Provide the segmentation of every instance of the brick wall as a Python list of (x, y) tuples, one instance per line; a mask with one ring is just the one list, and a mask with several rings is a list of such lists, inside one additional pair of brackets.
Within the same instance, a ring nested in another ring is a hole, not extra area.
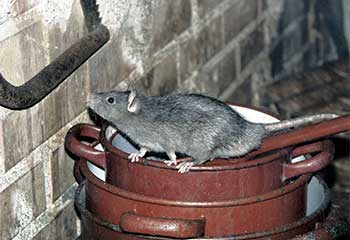
[(327, 35), (327, 29), (322, 22), (317, 22), (317, 1), (307, 1), (253, 0), (185, 0), (179, 1), (151, 0), (115, 1), (111, 0), (83, 1), (74, 0), (63, 1), (7, 0), (0, 11), (0, 71), (11, 83), (19, 85), (29, 79), (88, 31), (91, 25), (99, 21), (95, 16), (99, 16), (111, 32), (111, 40), (62, 84), (41, 102), (32, 108), (21, 111), (12, 111), (0, 107), (0, 239), (74, 239), (79, 233), (79, 223), (73, 210), (74, 180), (72, 174), (73, 161), (66, 155), (63, 146), (64, 137), (69, 127), (76, 123), (90, 121), (85, 109), (85, 99), (89, 92), (124, 87), (131, 83), (142, 89), (146, 94), (165, 94), (173, 92), (201, 92), (221, 99), (256, 105), (260, 103), (259, 88), (272, 81), (277, 81), (283, 76), (320, 64), (325, 61), (338, 58), (338, 52), (333, 39)]

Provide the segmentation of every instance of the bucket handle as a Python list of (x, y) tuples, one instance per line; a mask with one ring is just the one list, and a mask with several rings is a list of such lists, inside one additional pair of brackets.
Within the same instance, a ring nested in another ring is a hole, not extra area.
[(196, 238), (200, 237), (204, 235), (205, 219), (190, 220), (184, 219), (161, 218), (155, 217), (151, 217), (138, 215), (134, 212), (126, 212), (121, 215), (120, 220), (120, 226), (123, 231), (132, 233), (153, 235), (166, 237), (177, 238)]
[(299, 147), (298, 147), (292, 151), (291, 156), (294, 158), (302, 155), (314, 153), (319, 151), (319, 153), (312, 157), (308, 159), (301, 161), (297, 163), (283, 163), (283, 169), (282, 180), (290, 179), (290, 178), (302, 175), (308, 173), (312, 173), (320, 170), (327, 166), (333, 158), (334, 152), (334, 147), (332, 141), (328, 140), (318, 142), (314, 143)]
[(97, 150), (91, 146), (83, 143), (78, 139), (82, 137), (88, 137), (98, 141), (101, 129), (101, 128), (95, 126), (90, 124), (82, 123), (74, 126), (67, 132), (65, 139), (65, 146), (68, 151), (79, 157), (85, 158), (101, 168), (105, 169), (106, 165), (106, 155), (104, 151)]
[(289, 132), (279, 134), (268, 137), (264, 139), (260, 148), (248, 154), (249, 158), (248, 159), (260, 154), (270, 151), (307, 142), (312, 141), (334, 135), (340, 133), (350, 131), (350, 115), (345, 115), (336, 118), (324, 121), (320, 123), (310, 125), (300, 129), (296, 129)]

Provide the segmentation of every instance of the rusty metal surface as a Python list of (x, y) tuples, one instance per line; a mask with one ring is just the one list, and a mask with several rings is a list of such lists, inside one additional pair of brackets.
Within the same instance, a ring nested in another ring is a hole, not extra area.
[(14, 86), (11, 84), (0, 74), (0, 106), (17, 110), (29, 108), (39, 102), (62, 82), (75, 70), (89, 58), (93, 54), (108, 41), (110, 36), (108, 30), (104, 25), (100, 25), (98, 28), (81, 39), (73, 45), (37, 74), (21, 86)]
[[(264, 194), (254, 197), (224, 201), (202, 202), (184, 202), (167, 200), (149, 197), (129, 192), (106, 183), (96, 178), (88, 169), (85, 160), (79, 160), (81, 174), (85, 177), (86, 185), (86, 200), (87, 208), (96, 216), (104, 220), (117, 225), (120, 225), (120, 216), (126, 212), (135, 211), (138, 215), (158, 218), (162, 217), (176, 219), (205, 219), (205, 236), (227, 235), (232, 234), (239, 234), (266, 230), (284, 224), (292, 223), (305, 216), (306, 188), (310, 175), (301, 177), (294, 182), (283, 188)], [(226, 223), (218, 225), (218, 222)], [(266, 218), (267, 214), (271, 217)]]
[[(287, 239), (314, 230), (315, 224), (323, 221), (323, 216), (328, 205), (329, 199), (329, 193), (324, 183), (322, 184), (326, 192), (325, 199), (319, 208), (314, 213), (295, 222), (289, 224), (264, 231), (247, 234), (236, 235), (217, 237), (208, 237), (192, 238), (190, 239), (223, 240), (253, 239)], [(82, 222), (82, 233), (81, 240), (94, 239), (103, 239), (107, 240), (112, 239), (174, 239), (155, 236), (137, 235), (123, 232), (118, 225), (113, 224), (103, 221), (94, 215), (83, 206), (81, 191), (84, 188), (84, 182), (77, 190), (75, 202), (81, 214)], [(343, 231), (338, 231), (337, 235), (333, 234), (331, 239), (337, 239), (333, 237), (343, 236), (347, 233)], [(329, 230), (334, 229), (334, 224), (331, 222), (321, 226), (328, 226)], [(79, 168), (79, 164), (76, 164), (75, 168)], [(317, 235), (323, 237), (330, 235), (324, 235)], [(341, 224), (341, 222), (335, 222), (335, 224)], [(320, 227), (317, 231), (322, 232)], [(327, 238), (318, 238), (322, 240)], [(221, 220), (220, 223), (224, 223)], [(322, 231), (326, 233), (328, 231)]]
[[(195, 167), (195, 170), (185, 174), (179, 174), (174, 167), (170, 167), (163, 163), (141, 159), (139, 163), (130, 163), (128, 159), (128, 155), (114, 147), (105, 137), (106, 126), (100, 132), (100, 129), (88, 124), (78, 124), (71, 129), (67, 134), (65, 144), (69, 151), (81, 157), (83, 157), (106, 169), (106, 181), (125, 190), (149, 196), (173, 200), (186, 201), (217, 201), (257, 195), (282, 187), (287, 183), (285, 179), (316, 171), (322, 168), (331, 161), (333, 147), (331, 142), (327, 141), (319, 142), (296, 148), (291, 152), (292, 148), (288, 149), (284, 149), (252, 160), (233, 163), (226, 161), (213, 164)], [(83, 143), (77, 139), (81, 136), (87, 136), (101, 141), (106, 150), (106, 153), (94, 149)], [(290, 156), (295, 157), (302, 154), (314, 153), (315, 152), (320, 152), (315, 156), (305, 161), (294, 164), (289, 163)], [(96, 136), (100, 133), (99, 137)]]

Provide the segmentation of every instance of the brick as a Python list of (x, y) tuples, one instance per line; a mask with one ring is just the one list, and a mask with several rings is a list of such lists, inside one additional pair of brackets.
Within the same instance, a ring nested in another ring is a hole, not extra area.
[(332, 46), (332, 41), (326, 34), (321, 32), (321, 35), (316, 39), (314, 43), (310, 44), (309, 48), (304, 52), (303, 60), (304, 68), (305, 70), (311, 69), (315, 67), (321, 66), (323, 63), (328, 62), (334, 61), (338, 59), (337, 54), (334, 48), (334, 46)]
[(216, 67), (209, 72), (205, 71), (204, 71), (200, 73), (198, 77), (194, 78), (194, 84), (198, 87), (199, 91), (200, 92), (212, 97), (218, 97), (219, 93), (219, 71)]
[(239, 32), (240, 32), (250, 23), (254, 22), (257, 18), (258, 6), (258, 1), (254, 0), (247, 0), (245, 1), (239, 1), (224, 12), (224, 33), (225, 43), (229, 42), (237, 36)]
[(63, 33), (62, 30), (58, 24), (52, 25), (48, 28), (49, 46), (50, 61), (54, 60), (57, 57), (67, 49), (74, 43), (78, 41), (82, 37), (87, 34), (87, 30), (85, 26), (84, 16), (81, 7), (79, 3), (75, 2), (71, 10), (71, 15), (68, 22), (66, 24), (66, 28)]
[[(302, 49), (304, 44), (307, 42), (303, 41), (303, 37), (302, 35), (303, 31), (299, 28), (296, 28), (288, 34), (284, 36), (282, 40), (283, 50), (283, 56), (282, 60), (284, 63), (288, 62), (291, 58), (293, 56), (298, 53), (298, 50)], [(281, 61), (281, 59), (278, 60)]]
[(43, 171), (43, 166), (40, 164), (5, 190), (0, 195), (0, 239), (10, 239), (17, 234), (18, 234), (21, 229), (26, 226), (36, 217), (45, 210), (45, 193)]
[(161, 49), (178, 35), (184, 31), (190, 26), (191, 22), (191, 5), (190, 0), (184, 0), (180, 1), (160, 1), (160, 4), (154, 8), (152, 28), (153, 30), (152, 36), (153, 36), (152, 48), (152, 52), (155, 52)]
[(224, 1), (220, 0), (214, 0), (216, 1), (210, 0), (198, 0), (198, 13), (199, 17), (203, 18), (206, 14), (207, 15), (216, 7), (221, 3)]
[(34, 240), (43, 240), (52, 239), (69, 240), (76, 239), (77, 237), (77, 227), (76, 220), (77, 218), (73, 203), (71, 203), (60, 213), (58, 214), (54, 220), (37, 234), (33, 239)]
[(176, 61), (176, 57), (174, 53), (165, 59), (147, 74), (146, 77), (141, 80), (141, 84), (144, 92), (150, 95), (161, 95), (168, 94), (172, 92), (176, 89), (177, 85), (177, 76)]
[(201, 91), (201, 89), (197, 85), (198, 79), (198, 75), (196, 75), (192, 77), (184, 80), (179, 85), (177, 90), (179, 91), (177, 92), (188, 93), (200, 93)]
[(307, 1), (300, 0), (296, 0), (294, 1), (283, 1), (283, 3), (281, 11), (281, 15), (279, 19), (279, 24), (280, 24), (279, 28), (283, 30), (284, 29), (296, 19), (300, 16), (301, 16), (308, 13), (309, 9), (307, 9), (305, 5), (308, 5)]
[[(29, 118), (31, 126), (31, 131), (33, 147), (37, 147), (38, 146), (47, 139), (63, 125), (61, 118), (64, 114), (64, 111), (58, 115), (56, 108), (56, 101), (58, 101), (56, 98), (59, 94), (55, 93), (59, 90), (56, 89), (55, 91), (51, 93), (36, 105), (30, 109), (30, 118)], [(61, 93), (60, 98), (62, 102), (64, 98)], [(58, 88), (63, 89), (62, 85)]]
[(219, 67), (219, 80), (218, 85), (219, 83), (219, 90), (221, 94), (236, 78), (237, 69), (236, 68), (236, 49), (233, 49), (231, 52), (226, 55), (224, 59), (220, 62)]
[(43, 33), (43, 26), (41, 22), (36, 22), (21, 31), (15, 35), (5, 40), (0, 42), (0, 58), (1, 74), (11, 83), (15, 85), (20, 85), (31, 78), (43, 68), (47, 64), (47, 60), (45, 57), (47, 54)]
[(181, 81), (185, 81), (188, 77), (190, 77), (191, 73), (199, 67), (202, 63), (202, 59), (200, 59), (199, 54), (199, 49), (195, 40), (196, 39), (190, 38), (189, 40), (185, 42), (180, 45), (180, 52), (179, 57), (180, 55), (179, 61), (180, 77)]
[(252, 32), (244, 39), (243, 38), (240, 42), (241, 54), (241, 69), (243, 70), (249, 62), (253, 60), (263, 49), (265, 45), (264, 42), (264, 34), (263, 29), (261, 24)]
[(251, 77), (249, 76), (248, 78), (244, 80), (244, 81), (234, 92), (228, 99), (228, 101), (235, 103), (247, 105), (251, 105), (252, 103), (253, 96), (252, 87)]
[(28, 111), (15, 111), (10, 114), (3, 120), (2, 125), (2, 129), (3, 135), (1, 136), (3, 140), (4, 162), (5, 172), (11, 168), (19, 162), (23, 158), (29, 154), (33, 148), (31, 141), (30, 124), (28, 120)]
[(205, 26), (196, 38), (192, 38), (180, 45), (180, 78), (183, 80), (187, 79), (192, 73), (195, 70), (205, 63), (223, 48), (223, 38), (221, 29), (222, 23), (222, 18), (218, 17), (211, 22), (208, 26)]
[(218, 17), (215, 19), (207, 26), (200, 32), (197, 41), (197, 45), (199, 49), (199, 57), (204, 63), (206, 62), (222, 49), (223, 45), (223, 35), (221, 29), (223, 23), (221, 17)]
[(60, 196), (63, 193), (75, 182), (75, 180), (73, 176), (73, 169), (74, 163), (73, 159), (70, 158), (66, 152), (64, 146), (62, 146), (52, 152), (51, 160), (50, 158), (52, 168), (51, 169), (52, 174), (53, 194), (53, 201), (56, 201)]
[[(198, 76), (193, 77), (193, 79), (189, 80), (187, 84), (196, 86), (195, 89), (199, 92), (204, 92), (209, 95), (216, 97), (226, 89), (236, 78), (236, 49), (233, 49), (224, 56), (218, 63), (214, 63), (215, 65), (211, 63), (206, 65), (199, 69)], [(182, 78), (182, 85), (187, 79)], [(189, 65), (184, 65), (185, 67)], [(182, 90), (189, 91), (184, 89)]]
[(260, 0), (261, 8), (262, 11), (264, 11), (268, 9), (268, 0)]
[(96, 53), (93, 58), (89, 59), (88, 63), (90, 67), (89, 69), (90, 83), (90, 87), (91, 91), (104, 91), (109, 90), (114, 87), (118, 85), (124, 78), (130, 74), (130, 73), (135, 67), (130, 64), (123, 59), (123, 53), (121, 47), (121, 38), (116, 38), (116, 37), (109, 40), (109, 42), (105, 44), (105, 46)]

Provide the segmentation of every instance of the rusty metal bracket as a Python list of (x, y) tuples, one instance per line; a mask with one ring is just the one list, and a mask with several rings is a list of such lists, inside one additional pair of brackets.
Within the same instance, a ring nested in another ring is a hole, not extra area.
[(20, 86), (14, 86), (11, 84), (0, 74), (0, 106), (15, 110), (19, 110), (28, 108), (39, 102), (51, 92), (82, 64), (109, 40), (110, 36), (108, 28), (101, 24), (93, 31), (89, 33), (74, 44), (47, 66), (27, 82)]

